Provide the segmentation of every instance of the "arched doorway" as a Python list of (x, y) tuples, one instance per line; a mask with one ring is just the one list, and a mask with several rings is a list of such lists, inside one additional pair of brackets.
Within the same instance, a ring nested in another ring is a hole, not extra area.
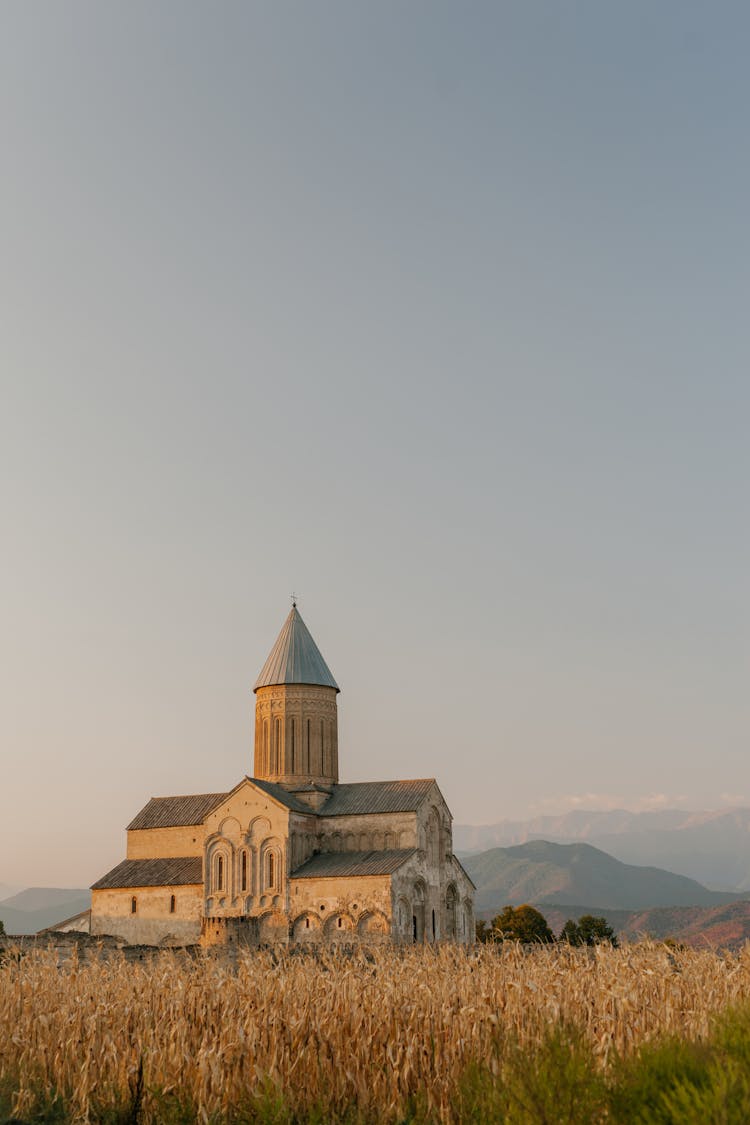
[(412, 940), (416, 943), (425, 941), (425, 911), (426, 889), (424, 882), (420, 879), (415, 882), (412, 895)]
[(448, 888), (446, 894), (446, 931), (445, 936), (450, 940), (454, 940), (457, 935), (457, 905), (458, 897), (455, 885), (451, 884)]

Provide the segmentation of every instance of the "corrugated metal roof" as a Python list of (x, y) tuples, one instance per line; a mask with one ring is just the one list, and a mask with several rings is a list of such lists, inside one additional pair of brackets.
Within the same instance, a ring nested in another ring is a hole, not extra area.
[(85, 918), (90, 922), (91, 907), (55, 924), (38, 931), (38, 935), (43, 935), (48, 933), (52, 933), (56, 931), (60, 931), (62, 927), (66, 926)]
[(203, 880), (202, 867), (202, 857), (179, 857), (171, 858), (128, 860), (123, 861), (92, 885), (92, 889), (134, 888), (141, 887), (190, 885), (201, 884)]
[(196, 825), (202, 824), (206, 816), (230, 795), (226, 793), (210, 793), (181, 796), (153, 797), (127, 826), (127, 830)]
[(273, 783), (263, 779), (249, 778), (253, 785), (267, 793), (288, 808), (292, 810), (310, 815), (316, 815), (312, 808), (300, 800), (292, 793), (280, 785)]
[(319, 809), (319, 815), (325, 817), (332, 816), (402, 812), (415, 811), (429, 792), (434, 783), (434, 779), (417, 779), (415, 780), (354, 783), (335, 785), (331, 798)]
[(416, 849), (391, 849), (393, 850), (337, 853), (319, 853), (313, 856), (291, 873), (291, 878), (322, 878), (366, 876), (391, 874), (399, 868), (416, 853)]
[(340, 690), (309, 631), (295, 605), (290, 612), (254, 686), (254, 692), (263, 687), (286, 684), (307, 684), (325, 686)]
[[(316, 812), (283, 786), (263, 779), (248, 778), (253, 784), (289, 809), (306, 815), (335, 816), (415, 811), (434, 783), (433, 779), (352, 783), (332, 786), (332, 795), (321, 808)], [(127, 826), (127, 831), (182, 826), (202, 825), (208, 815), (228, 798), (232, 793), (210, 793), (181, 796), (153, 797)]]

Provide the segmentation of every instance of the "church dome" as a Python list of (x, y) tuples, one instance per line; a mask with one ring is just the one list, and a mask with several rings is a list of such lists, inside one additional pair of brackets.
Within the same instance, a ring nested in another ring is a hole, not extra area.
[(336, 692), (340, 690), (325, 661), (295, 605), (294, 604), (252, 690), (277, 685), (302, 684), (333, 688)]

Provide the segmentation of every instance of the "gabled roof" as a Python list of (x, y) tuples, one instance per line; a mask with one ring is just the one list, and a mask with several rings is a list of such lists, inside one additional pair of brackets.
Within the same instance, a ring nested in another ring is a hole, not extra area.
[(292, 879), (386, 875), (391, 874), (399, 868), (416, 853), (416, 849), (394, 849), (381, 851), (319, 853), (311, 857), (290, 875)]
[(146, 829), (202, 825), (207, 817), (229, 798), (245, 780), (288, 809), (309, 816), (336, 816), (407, 812), (416, 810), (435, 784), (434, 779), (352, 783), (334, 785), (328, 799), (317, 812), (284, 786), (262, 779), (246, 777), (230, 792), (160, 797), (153, 797), (127, 826), (128, 831)]
[(87, 909), (60, 921), (50, 926), (44, 928), (38, 932), (37, 936), (58, 931), (72, 923), (76, 923), (86, 919), (90, 923), (91, 907)]
[(418, 779), (414, 780), (352, 783), (335, 785), (331, 798), (320, 808), (318, 815), (323, 817), (347, 815), (408, 812), (416, 810), (435, 784), (434, 779)]
[(340, 690), (318, 648), (294, 604), (254, 686), (254, 692), (263, 687), (287, 684), (305, 684), (325, 686)]
[(200, 825), (208, 814), (228, 797), (229, 793), (209, 793), (184, 796), (152, 797), (146, 805), (127, 826), (128, 831), (132, 830), (168, 827)]
[(289, 809), (298, 812), (308, 815), (316, 815), (311, 807), (298, 799), (294, 794), (280, 785), (261, 779), (247, 777), (249, 782)]
[(169, 858), (129, 860), (123, 861), (92, 885), (92, 889), (136, 888), (142, 887), (191, 885), (203, 883), (202, 856)]
[(460, 870), (475, 891), (478, 888), (460, 860), (454, 854), (452, 857), (453, 862)]

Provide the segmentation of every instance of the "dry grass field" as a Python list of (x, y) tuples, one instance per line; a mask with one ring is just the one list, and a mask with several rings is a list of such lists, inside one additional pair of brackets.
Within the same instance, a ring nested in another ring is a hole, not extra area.
[[(617, 949), (578, 950), (555, 946), (525, 950), (512, 945), (464, 950), (451, 947), (321, 953), (257, 952), (235, 961), (208, 955), (195, 960), (167, 952), (127, 965), (120, 957), (59, 965), (53, 953), (35, 952), (0, 964), (0, 1105), (27, 1120), (104, 1121), (454, 1121), (482, 1117), (471, 1081), (505, 1082), (507, 1059), (532, 1059), (558, 1027), (566, 1029), (562, 1065), (580, 1048), (585, 1081), (611, 1070), (617, 1059), (632, 1057), (643, 1042), (666, 1034), (701, 1042), (709, 1035), (713, 1015), (750, 998), (750, 952), (724, 956), (711, 952), (671, 951), (659, 945), (641, 944)], [(582, 1114), (581, 1101), (568, 1113), (525, 1106), (521, 1095), (516, 1113), (497, 1110), (496, 1120), (595, 1120)]]

